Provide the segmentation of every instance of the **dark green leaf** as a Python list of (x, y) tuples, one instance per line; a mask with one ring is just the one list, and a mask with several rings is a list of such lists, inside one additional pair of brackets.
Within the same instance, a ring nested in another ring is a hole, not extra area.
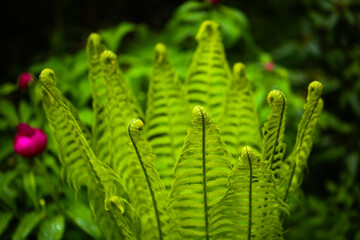
[(40, 229), (37, 236), (39, 240), (59, 240), (62, 238), (65, 228), (65, 220), (63, 216), (62, 215), (58, 215), (53, 217), (45, 219), (40, 225)]
[(34, 212), (30, 212), (21, 219), (19, 224), (16, 229), (15, 232), (12, 237), (12, 240), (19, 240), (26, 239), (27, 237), (39, 223), (43, 216), (43, 214), (42, 213)]

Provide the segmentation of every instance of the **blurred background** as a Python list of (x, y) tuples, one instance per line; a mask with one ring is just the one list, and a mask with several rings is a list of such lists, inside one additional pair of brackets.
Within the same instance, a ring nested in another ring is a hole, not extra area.
[[(50, 67), (55, 71), (60, 89), (79, 110), (80, 119), (88, 126), (92, 124), (91, 91), (87, 76), (86, 39), (91, 32), (99, 32), (108, 48), (119, 54), (118, 60), (126, 78), (144, 109), (155, 43), (162, 42), (166, 44), (171, 58), (182, 81), (196, 46), (195, 36), (202, 20), (210, 19), (219, 23), (228, 59), (230, 64), (240, 61), (246, 64), (249, 78), (255, 89), (256, 104), (262, 124), (269, 110), (266, 101), (267, 93), (274, 88), (281, 89), (288, 98), (287, 128), (286, 133), (287, 153), (291, 151), (306, 98), (308, 84), (315, 79), (324, 84), (323, 98), (325, 106), (314, 136), (314, 146), (308, 162), (308, 168), (299, 196), (293, 200), (291, 215), (284, 225), (286, 239), (360, 239), (360, 188), (359, 184), (360, 118), (360, 2), (356, 0), (315, 0), (241, 1), (237, 0), (187, 1), (132, 1), (128, 0), (116, 1), (105, 0), (97, 1), (44, 0), (40, 1), (0, 1), (0, 12), (2, 31), (1, 41), (0, 88), (0, 239), (46, 238), (49, 234), (57, 234), (64, 239), (78, 239), (101, 238), (100, 232), (92, 222), (85, 195), (80, 195), (76, 204), (73, 194), (59, 179), (61, 172), (56, 150), (40, 103), (38, 76), (43, 68)], [(13, 152), (13, 143), (17, 124), (21, 122), (43, 129), (48, 136), (48, 146), (45, 152), (30, 160), (19, 156)], [(25, 72), (32, 74), (33, 82), (23, 87), (18, 86), (19, 76)], [(67, 230), (49, 232), (55, 224)]]

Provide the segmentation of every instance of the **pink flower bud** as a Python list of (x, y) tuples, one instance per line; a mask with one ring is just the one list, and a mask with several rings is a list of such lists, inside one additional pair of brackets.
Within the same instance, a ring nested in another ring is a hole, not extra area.
[(14, 140), (14, 151), (20, 155), (24, 157), (32, 157), (41, 153), (46, 149), (47, 142), (47, 138), (45, 133), (41, 130), (37, 128), (32, 128), (28, 125), (23, 123), (19, 123), (17, 127), (17, 133)]
[(275, 63), (271, 61), (267, 62), (264, 64), (264, 69), (268, 72), (272, 72), (273, 71), (275, 67)]
[(29, 83), (33, 82), (34, 78), (34, 77), (31, 73), (25, 72), (27, 73), (23, 73), (19, 75), (18, 80), (18, 84), (20, 89), (25, 89), (28, 85)]

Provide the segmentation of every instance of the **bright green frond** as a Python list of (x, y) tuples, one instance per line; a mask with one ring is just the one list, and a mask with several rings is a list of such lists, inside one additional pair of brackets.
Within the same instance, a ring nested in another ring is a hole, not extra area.
[(208, 113), (202, 107), (196, 106), (193, 110), (193, 126), (188, 132), (185, 142), (178, 160), (174, 168), (175, 181), (173, 183), (170, 195), (169, 209), (174, 210), (175, 216), (171, 219), (169, 233), (172, 239), (209, 239), (212, 226), (212, 220), (209, 213), (213, 207), (225, 194), (227, 187), (227, 176), (231, 169), (230, 156), (219, 134), (219, 130), (214, 124)]
[(211, 213), (213, 220), (213, 226), (212, 233), (213, 239), (257, 239), (261, 240), (266, 239), (282, 239), (282, 228), (277, 211), (288, 212), (287, 206), (277, 198), (277, 193), (278, 189), (275, 183), (275, 179), (272, 170), (268, 169), (263, 162), (260, 161), (260, 156), (253, 151), (250, 147), (244, 147), (241, 154), (240, 161), (235, 165), (228, 178), (228, 189), (224, 198), (216, 205)]
[[(151, 197), (151, 202), (138, 202), (148, 209), (150, 204), (149, 212), (146, 212), (148, 216), (144, 215), (144, 211), (141, 218), (146, 219), (144, 224), (146, 224), (145, 228), (149, 230), (149, 232), (145, 231), (143, 236), (147, 239), (163, 239), (165, 234), (164, 231), (164, 227), (166, 219), (165, 206), (166, 201), (165, 189), (159, 175), (154, 166), (154, 163), (156, 156), (152, 154), (149, 143), (142, 137), (143, 123), (140, 119), (132, 120), (128, 127), (128, 133), (134, 148), (133, 161), (137, 163), (140, 167), (136, 172), (133, 172), (134, 178), (134, 188), (145, 186), (145, 192), (143, 188), (141, 193)], [(154, 228), (157, 228), (157, 233), (153, 237), (154, 232)], [(149, 217), (149, 219), (145, 218)]]
[[(86, 181), (90, 185), (97, 185), (97, 191), (102, 192), (104, 200), (103, 206), (106, 211), (109, 211), (120, 229), (122, 235), (127, 239), (133, 239), (134, 235), (131, 228), (137, 225), (130, 222), (136, 217), (128, 218), (128, 216), (135, 216), (132, 208), (128, 203), (129, 197), (119, 177), (108, 166), (97, 160), (85, 137), (79, 125), (64, 101), (56, 85), (55, 75), (53, 71), (49, 69), (45, 69), (41, 72), (40, 79), (43, 85), (43, 97), (45, 109), (52, 129), (59, 147), (59, 151), (62, 158), (63, 167), (70, 169), (73, 174), (67, 176), (72, 183), (77, 183), (82, 176), (76, 173), (80, 172), (87, 175)], [(105, 228), (101, 230), (107, 231)]]
[(284, 141), (283, 143), (285, 131), (286, 113), (286, 99), (284, 95), (281, 91), (277, 90), (272, 90), (268, 95), (267, 99), (269, 104), (271, 108), (271, 111), (265, 124), (262, 130), (263, 132), (263, 147), (261, 159), (270, 169), (274, 170), (276, 178), (280, 174), (279, 171), (280, 165), (282, 164), (286, 148)]
[(185, 103), (184, 94), (180, 81), (178, 79), (177, 74), (168, 56), (165, 45), (158, 43), (155, 48), (153, 71), (149, 86), (147, 104), (146, 121), (145, 134), (157, 158), (155, 165), (168, 191), (170, 189), (173, 178), (173, 174), (172, 169), (178, 156), (186, 135), (186, 132), (190, 125), (190, 121), (187, 117), (187, 107)]
[(107, 104), (106, 102), (107, 127), (107, 131), (109, 131), (109, 138), (106, 146), (109, 150), (109, 156), (107, 164), (119, 174), (127, 184), (129, 175), (125, 175), (127, 164), (126, 159), (130, 156), (131, 152), (130, 141), (127, 132), (127, 125), (133, 118), (137, 118), (141, 116), (137, 110), (137, 108), (129, 95), (128, 87), (125, 83), (119, 68), (118, 67), (116, 61), (117, 58), (115, 54), (107, 50), (102, 53), (100, 58), (101, 66), (104, 72), (104, 76), (106, 84)]
[[(43, 106), (56, 142), (58, 147), (59, 157), (61, 163), (63, 167), (62, 170), (62, 174), (69, 186), (70, 186), (77, 192), (82, 186), (86, 186), (89, 179), (89, 168), (87, 160), (82, 151), (81, 148), (78, 148), (79, 144), (76, 133), (72, 131), (71, 123), (67, 116), (63, 112), (65, 108), (68, 115), (71, 114), (69, 106), (62, 97), (60, 92), (55, 84), (55, 76), (53, 71), (49, 69), (44, 69), (40, 75), (40, 79), (43, 83)], [(61, 98), (61, 101), (57, 100)]]
[(298, 126), (298, 131), (295, 144), (291, 154), (290, 155), (282, 166), (281, 171), (283, 177), (282, 186), (283, 191), (281, 195), (282, 199), (287, 200), (289, 192), (293, 192), (300, 187), (303, 179), (303, 173), (307, 166), (307, 160), (309, 156), (312, 146), (312, 135), (315, 129), (317, 121), (321, 112), (323, 108), (323, 102), (321, 98), (320, 98), (323, 88), (322, 84), (318, 81), (314, 81), (309, 85), (308, 90), (307, 102), (304, 106), (304, 112), (301, 120)]
[(186, 82), (186, 89), (188, 101), (191, 107), (197, 105), (201, 105), (207, 108), (211, 113), (216, 123), (222, 112), (225, 102), (225, 94), (231, 82), (231, 72), (227, 63), (224, 49), (218, 27), (218, 24), (212, 21), (204, 21), (201, 26), (196, 37), (198, 45), (187, 73)]
[(108, 143), (109, 135), (108, 137), (109, 131), (107, 130), (106, 113), (106, 86), (103, 71), (101, 67), (100, 60), (100, 55), (105, 48), (101, 41), (101, 37), (96, 33), (92, 33), (88, 38), (87, 45), (87, 49), (89, 72), (88, 77), (92, 88), (93, 110), (94, 119), (92, 129), (92, 133), (93, 137), (92, 142), (94, 152), (100, 161), (108, 162), (109, 152)]
[(261, 151), (261, 138), (257, 113), (255, 108), (253, 92), (251, 85), (247, 78), (245, 66), (241, 62), (234, 64), (233, 71), (233, 80), (226, 96), (226, 102), (221, 121), (221, 135), (229, 150), (232, 154), (233, 160), (239, 157), (241, 149), (245, 146), (251, 146), (259, 152)]

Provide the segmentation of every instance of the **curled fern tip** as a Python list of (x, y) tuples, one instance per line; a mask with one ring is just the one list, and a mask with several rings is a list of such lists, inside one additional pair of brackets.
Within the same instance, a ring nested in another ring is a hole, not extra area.
[(267, 100), (269, 105), (273, 108), (277, 108), (282, 107), (285, 100), (285, 96), (284, 95), (281, 91), (277, 90), (272, 90), (268, 95)]
[(322, 93), (323, 88), (323, 84), (322, 86), (321, 82), (317, 81), (314, 81), (310, 83), (308, 89), (308, 98), (318, 99)]
[(56, 85), (56, 79), (55, 74), (53, 70), (49, 68), (45, 68), (41, 73), (39, 77), (42, 84), (45, 85)]
[(136, 119), (132, 120), (129, 124), (129, 131), (132, 132), (141, 132), (143, 130), (144, 126), (143, 122), (139, 119)]

